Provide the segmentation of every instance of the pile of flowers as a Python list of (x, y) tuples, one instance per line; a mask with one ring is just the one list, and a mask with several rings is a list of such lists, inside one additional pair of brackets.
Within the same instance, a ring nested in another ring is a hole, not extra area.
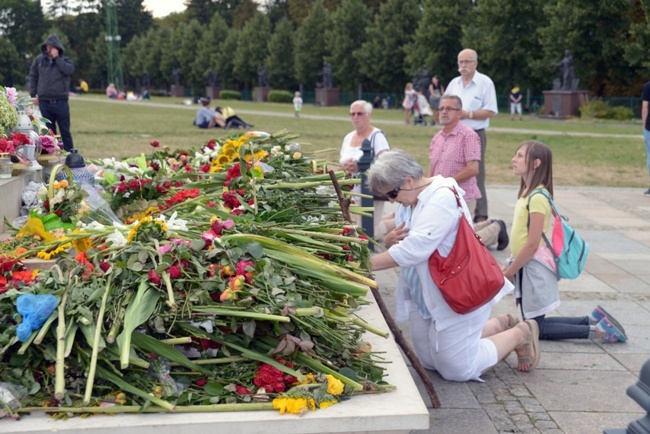
[[(389, 391), (392, 387), (384, 382), (382, 361), (368, 349), (362, 337), (367, 331), (384, 336), (388, 334), (357, 317), (356, 310), (365, 304), (368, 287), (377, 287), (367, 271), (368, 239), (343, 219), (329, 175), (313, 173), (320, 166), (295, 148), (294, 136), (284, 132), (266, 137), (233, 137), (212, 141), (198, 150), (173, 151), (152, 143), (153, 154), (100, 166), (108, 202), (121, 184), (170, 186), (156, 198), (142, 200), (142, 208), (115, 203), (125, 218), (124, 223), (104, 224), (69, 215), (73, 229), (58, 228), (58, 236), (44, 229), (41, 219), (33, 218), (16, 234), (41, 238), (42, 242), (10, 258), (17, 261), (30, 254), (59, 255), (56, 265), (27, 280), (7, 279), (5, 292), (0, 295), (0, 382), (23, 387), (27, 394), (18, 413), (40, 411), (52, 414), (133, 412), (145, 408), (150, 411), (215, 411), (219, 405), (230, 410), (274, 409), (296, 415), (337, 404), (342, 397), (368, 391)], [(44, 323), (31, 325), (20, 340), (16, 329), (25, 329), (26, 317), (17, 309), (21, 296), (55, 296), (56, 307), (40, 314)], [(335, 173), (341, 184), (359, 182)], [(57, 193), (71, 187), (58, 182)]]

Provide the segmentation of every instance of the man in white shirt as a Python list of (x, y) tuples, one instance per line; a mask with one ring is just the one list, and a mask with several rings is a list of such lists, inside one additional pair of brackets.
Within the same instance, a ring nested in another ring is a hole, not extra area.
[(488, 212), (487, 195), (485, 189), (485, 165), (486, 135), (485, 130), (489, 125), (489, 120), (498, 113), (496, 93), (492, 80), (487, 76), (477, 71), (477, 53), (471, 49), (464, 49), (458, 55), (458, 63), (460, 76), (453, 79), (447, 87), (446, 93), (456, 95), (461, 98), (462, 102), (461, 122), (475, 131), (481, 139), (481, 156), (477, 181), (482, 198), (477, 200), (476, 208), (474, 212), (474, 222), (488, 221)]

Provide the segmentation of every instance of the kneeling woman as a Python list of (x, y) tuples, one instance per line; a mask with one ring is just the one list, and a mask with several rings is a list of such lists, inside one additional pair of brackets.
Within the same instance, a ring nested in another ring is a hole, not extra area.
[[(389, 250), (372, 256), (372, 270), (380, 270), (400, 266), (401, 272), (396, 291), (397, 321), (410, 320), (412, 339), (417, 356), (425, 368), (438, 371), (443, 378), (453, 381), (481, 380), (480, 375), (515, 350), (519, 359), (518, 370), (527, 371), (536, 368), (540, 355), (537, 323), (533, 321), (518, 322), (514, 317), (504, 315), (490, 319), (491, 306), (514, 288), (506, 278), (500, 292), (491, 302), (465, 315), (455, 313), (445, 301), (430, 275), (428, 267), (428, 259), (437, 249), (444, 258), (448, 256), (455, 241), (459, 223), (459, 211), (455, 196), (448, 187), (454, 187), (462, 196), (463, 192), (453, 178), (424, 177), (422, 167), (404, 151), (385, 151), (368, 170), (368, 185), (374, 194), (385, 194), (391, 202), (399, 203), (395, 216), (395, 229), (386, 235), (385, 243)], [(465, 203), (461, 199), (464, 217), (471, 223), (470, 214)]]

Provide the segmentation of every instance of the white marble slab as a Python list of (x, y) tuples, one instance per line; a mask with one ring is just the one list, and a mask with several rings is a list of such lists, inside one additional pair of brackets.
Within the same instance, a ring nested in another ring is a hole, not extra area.
[[(275, 411), (176, 414), (148, 414), (107, 416), (99, 415), (86, 418), (75, 417), (65, 421), (58, 421), (41, 414), (24, 415), (20, 421), (5, 419), (0, 421), (0, 433), (18, 433), (41, 434), (59, 432), (63, 433), (122, 434), (207, 434), (222, 433), (235, 434), (338, 433), (407, 433), (413, 430), (424, 430), (429, 428), (429, 413), (393, 338), (386, 339), (367, 333), (364, 339), (372, 344), (373, 351), (382, 352), (385, 359), (391, 362), (386, 364), (387, 374), (385, 380), (398, 388), (388, 393), (355, 396), (343, 402), (326, 409), (308, 413), (301, 417), (287, 414), (281, 415)], [(388, 332), (388, 327), (375, 303), (363, 308), (361, 318)]]

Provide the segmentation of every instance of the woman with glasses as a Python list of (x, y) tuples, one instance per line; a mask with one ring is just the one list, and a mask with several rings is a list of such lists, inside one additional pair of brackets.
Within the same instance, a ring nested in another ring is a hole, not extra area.
[[(430, 275), (428, 265), (429, 258), (437, 249), (444, 258), (448, 256), (455, 241), (460, 215), (456, 199), (450, 188), (454, 187), (462, 198), (462, 191), (454, 179), (439, 176), (425, 177), (421, 166), (410, 156), (403, 151), (391, 150), (382, 154), (367, 172), (369, 188), (376, 194), (383, 194), (399, 205), (395, 213), (396, 228), (385, 236), (387, 251), (374, 255), (371, 260), (373, 271), (399, 266), (401, 270), (395, 296), (397, 304), (396, 321), (410, 320), (412, 340), (416, 354), (425, 368), (438, 371), (443, 378), (452, 381), (481, 380), (480, 375), (515, 350), (519, 359), (518, 370), (529, 371), (536, 367), (540, 359), (539, 330), (535, 321), (519, 322), (513, 315), (503, 315), (490, 319), (491, 307), (514, 287), (506, 278), (498, 295), (487, 304), (467, 314), (458, 314), (449, 307)], [(462, 216), (472, 223), (466, 203), (461, 199)]]
[[(364, 140), (368, 139), (371, 145), (373, 158), (375, 159), (382, 153), (391, 148), (386, 137), (382, 131), (370, 124), (370, 116), (372, 112), (372, 104), (363, 100), (357, 100), (351, 104), (349, 113), (354, 130), (345, 136), (342, 143), (339, 162), (342, 169), (354, 176), (358, 175), (358, 167), (357, 163), (363, 155), (361, 148)], [(383, 215), (383, 209), (384, 201), (374, 201), (375, 229), (374, 233), (376, 239), (382, 239), (385, 233), (387, 228), (381, 226), (380, 220)], [(358, 194), (361, 193), (361, 189), (358, 185), (354, 188), (353, 192)]]

